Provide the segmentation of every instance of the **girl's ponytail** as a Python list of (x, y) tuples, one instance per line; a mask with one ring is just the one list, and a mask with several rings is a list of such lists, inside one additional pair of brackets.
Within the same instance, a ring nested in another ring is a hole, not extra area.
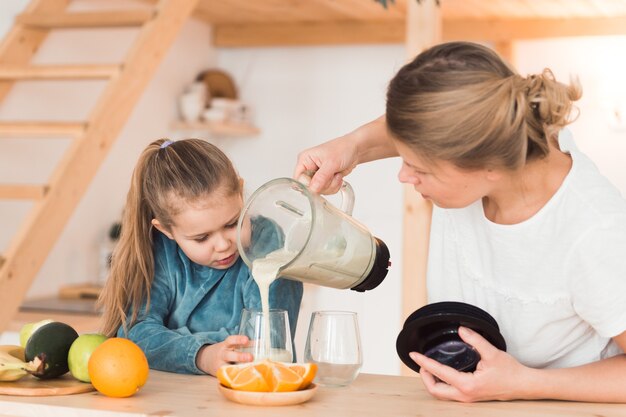
[[(151, 222), (153, 214), (144, 195), (144, 180), (148, 165), (160, 148), (160, 144), (158, 140), (149, 146), (141, 155), (133, 173), (124, 211), (122, 222), (121, 235), (112, 256), (110, 273), (105, 286), (99, 298), (99, 303), (104, 309), (102, 332), (108, 336), (114, 336), (121, 325), (125, 332), (130, 324), (136, 320), (139, 310), (147, 294), (147, 301), (149, 305), (150, 289), (154, 272), (154, 263), (152, 247), (152, 231)], [(130, 318), (126, 316), (128, 311), (132, 311)]]

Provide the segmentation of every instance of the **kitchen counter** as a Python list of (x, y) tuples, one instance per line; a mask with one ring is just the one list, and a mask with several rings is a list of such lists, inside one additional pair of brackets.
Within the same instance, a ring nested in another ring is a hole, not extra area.
[(561, 402), (557, 401), (530, 401), (496, 402), (466, 404), (436, 400), (425, 391), (419, 378), (361, 374), (350, 387), (338, 388), (320, 387), (314, 397), (308, 402), (293, 406), (263, 407), (242, 405), (228, 401), (217, 391), (217, 381), (214, 377), (181, 375), (155, 371), (151, 371), (147, 384), (133, 397), (122, 399), (108, 398), (96, 392), (57, 397), (32, 397), (0, 396), (0, 416), (20, 416), (47, 417), (52, 416), (75, 417), (127, 417), (144, 416), (225, 417), (244, 416), (267, 417), (296, 416), (300, 417), (313, 416), (335, 417), (348, 416), (368, 417), (399, 416), (451, 417), (456, 416), (505, 417), (536, 416), (585, 417), (609, 417), (626, 415), (626, 405)]

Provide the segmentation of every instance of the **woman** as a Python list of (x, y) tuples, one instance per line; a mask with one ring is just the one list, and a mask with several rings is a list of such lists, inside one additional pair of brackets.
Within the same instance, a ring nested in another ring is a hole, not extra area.
[(403, 161), (398, 180), (413, 185), (416, 191), (434, 203), (430, 240), (427, 280), (429, 302), (449, 300), (471, 303), (484, 309), (495, 317), (507, 342), (508, 352), (501, 352), (479, 335), (464, 327), (458, 330), (463, 340), (476, 348), (482, 358), (475, 373), (462, 373), (415, 352), (410, 355), (419, 366), (422, 379), (429, 392), (437, 398), (468, 402), (485, 400), (548, 399), (626, 403), (626, 311), (623, 300), (626, 288), (626, 204), (617, 189), (599, 174), (594, 164), (575, 147), (564, 128), (570, 121), (571, 104), (582, 95), (578, 82), (569, 86), (556, 82), (550, 70), (523, 79), (490, 49), (473, 43), (455, 42), (434, 46), (403, 67), (389, 84), (386, 115), (344, 136), (300, 153), (295, 174), (296, 178), (303, 170), (318, 170), (309, 185), (314, 192), (336, 192), (342, 180), (357, 164), (398, 155)]

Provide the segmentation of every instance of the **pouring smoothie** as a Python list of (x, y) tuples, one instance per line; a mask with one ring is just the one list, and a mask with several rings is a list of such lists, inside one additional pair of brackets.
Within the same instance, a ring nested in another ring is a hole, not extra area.
[[(254, 353), (255, 360), (261, 360), (266, 358), (274, 361), (287, 362), (292, 362), (292, 352), (286, 349), (273, 347), (271, 338), (273, 327), (277, 325), (270, 316), (269, 295), (269, 288), (278, 276), (281, 268), (293, 256), (281, 250), (269, 253), (267, 257), (255, 260), (251, 270), (253, 278), (259, 288), (262, 310), (262, 318), (259, 323), (261, 327), (259, 334), (260, 339), (256, 341), (257, 345), (241, 349), (241, 351)], [(289, 346), (291, 340), (285, 340), (285, 346)], [(283, 329), (274, 329), (275, 333)], [(291, 335), (283, 335), (288, 339)]]

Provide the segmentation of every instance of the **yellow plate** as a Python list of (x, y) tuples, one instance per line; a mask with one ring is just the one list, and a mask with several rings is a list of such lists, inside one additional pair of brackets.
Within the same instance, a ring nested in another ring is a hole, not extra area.
[(312, 398), (317, 390), (317, 385), (313, 383), (307, 388), (303, 390), (288, 392), (258, 392), (234, 390), (226, 387), (218, 383), (218, 389), (220, 393), (229, 400), (240, 404), (266, 406), (279, 406), (299, 404), (307, 401)]

